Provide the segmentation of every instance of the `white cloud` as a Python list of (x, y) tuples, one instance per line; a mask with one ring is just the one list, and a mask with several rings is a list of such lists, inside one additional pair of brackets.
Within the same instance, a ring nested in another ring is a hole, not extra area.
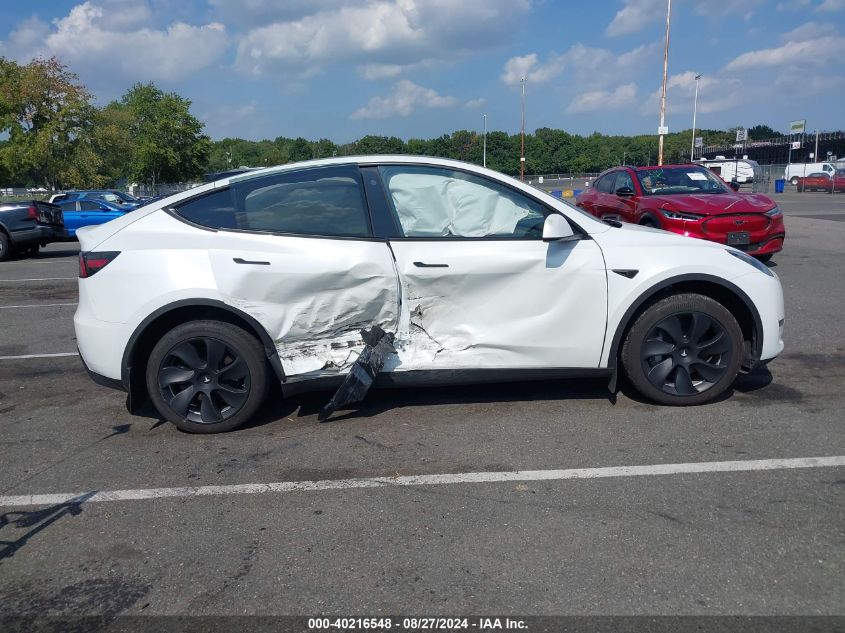
[(396, 77), (401, 74), (420, 69), (430, 68), (436, 64), (431, 60), (423, 60), (419, 62), (407, 64), (384, 64), (378, 63), (364, 64), (358, 67), (358, 72), (364, 79), (373, 80)]
[[(748, 100), (750, 94), (754, 93), (754, 89), (737, 79), (720, 76), (703, 75), (699, 82), (698, 112), (705, 114), (728, 110)], [(668, 77), (666, 108), (669, 114), (692, 112), (695, 88), (695, 71), (685, 71)], [(659, 112), (661, 92), (663, 91), (659, 88), (650, 94), (639, 110), (642, 115), (655, 114)]]
[(789, 0), (784, 2), (779, 2), (776, 6), (776, 10), (780, 12), (796, 12), (804, 10), (811, 5), (811, 0)]
[(816, 9), (817, 12), (834, 12), (839, 11), (845, 9), (845, 0), (823, 0), (822, 2)]
[(405, 117), (411, 114), (416, 107), (427, 108), (433, 108), (450, 107), (456, 105), (456, 98), (449, 96), (441, 96), (435, 90), (423, 87), (407, 80), (402, 80), (394, 84), (391, 94), (384, 96), (376, 96), (370, 99), (366, 105), (353, 112), (351, 116), (352, 119), (380, 119), (398, 116)]
[(586, 92), (575, 96), (565, 111), (571, 114), (624, 108), (633, 104), (637, 94), (637, 86), (633, 83), (618, 86), (614, 91), (599, 90)]
[(750, 51), (739, 55), (725, 66), (726, 70), (731, 71), (754, 70), (769, 67), (792, 65), (803, 67), (809, 65), (821, 66), (829, 61), (835, 61), (845, 55), (845, 37), (832, 35), (806, 40), (791, 40), (779, 47)]
[(813, 21), (811, 21), (799, 26), (792, 30), (781, 35), (779, 38), (782, 42), (799, 41), (805, 41), (833, 34), (836, 29), (831, 23), (823, 24)]
[(542, 64), (535, 53), (511, 58), (505, 64), (501, 77), (502, 82), (509, 86), (518, 86), (523, 74), (529, 83), (542, 83), (551, 81), (570, 69), (577, 83), (588, 82), (594, 86), (604, 87), (615, 84), (622, 80), (630, 80), (641, 72), (644, 67), (648, 68), (649, 60), (658, 61), (657, 51), (658, 47), (657, 43), (642, 45), (626, 52), (619, 54), (606, 49), (595, 48), (576, 43), (563, 54), (553, 53)]
[(20, 24), (0, 50), (20, 61), (27, 61), (36, 56), (56, 56), (80, 74), (119, 76), (135, 80), (177, 80), (207, 66), (222, 56), (228, 46), (228, 38), (224, 25), (217, 23), (195, 26), (180, 22), (173, 23), (164, 30), (151, 29), (143, 25), (150, 16), (146, 4), (139, 5), (121, 0), (91, 0), (73, 7), (67, 16), (55, 19), (51, 25), (32, 19)]
[(470, 109), (478, 109), (483, 107), (488, 101), (484, 98), (478, 98), (476, 99), (471, 99), (465, 103), (465, 108)]
[(256, 28), (246, 34), (239, 43), (235, 66), (245, 73), (256, 75), (274, 71), (289, 74), (319, 71), (322, 66), (337, 62), (348, 62), (382, 66), (382, 71), (389, 72), (386, 66), (404, 66), (430, 60), (451, 60), (462, 54), (496, 46), (512, 32), (514, 21), (528, 10), (531, 0), (371, 0), (342, 6), (333, 6), (296, 19), (279, 21)]
[(519, 85), (522, 77), (526, 76), (526, 81), (530, 83), (544, 83), (553, 79), (563, 71), (566, 62), (562, 55), (554, 55), (544, 64), (539, 64), (537, 54), (532, 54), (510, 58), (505, 64), (501, 78), (502, 82), (509, 86)]
[(650, 23), (665, 21), (666, 9), (666, 0), (623, 0), (625, 6), (617, 12), (606, 29), (606, 35), (613, 37), (636, 32), (640, 30)]

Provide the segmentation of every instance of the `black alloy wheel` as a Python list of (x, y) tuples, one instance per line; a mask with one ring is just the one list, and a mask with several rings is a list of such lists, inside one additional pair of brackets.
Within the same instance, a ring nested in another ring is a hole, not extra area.
[(195, 321), (178, 325), (160, 339), (151, 352), (147, 365), (146, 379), (148, 392), (159, 413), (183, 431), (198, 433), (215, 433), (231, 430), (245, 423), (257, 412), (264, 400), (268, 385), (267, 361), (261, 343), (250, 333), (234, 324), (218, 321)]
[(229, 418), (242, 408), (246, 401), (250, 387), (250, 375), (247, 366), (237, 353), (219, 339), (208, 337), (200, 337), (179, 343), (170, 350), (161, 363), (158, 374), (158, 384), (164, 399), (174, 412), (190, 421), (203, 424), (215, 424)]
[(657, 403), (682, 406), (702, 404), (716, 398), (726, 390), (737, 376), (742, 360), (743, 334), (736, 319), (726, 307), (710, 297), (691, 293), (670, 296), (657, 301), (638, 316), (625, 337), (620, 358), (627, 378), (640, 393)]
[(724, 329), (716, 320), (701, 312), (672, 314), (658, 322), (652, 329), (641, 348), (641, 361), (649, 382), (655, 387), (669, 394), (681, 396), (688, 396), (703, 392), (720, 381), (731, 366), (732, 345)]

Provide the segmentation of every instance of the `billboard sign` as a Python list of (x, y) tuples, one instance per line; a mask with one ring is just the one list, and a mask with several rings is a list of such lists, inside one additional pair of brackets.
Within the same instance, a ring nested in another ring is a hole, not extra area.
[(806, 124), (806, 119), (790, 121), (790, 134), (800, 134), (805, 132)]

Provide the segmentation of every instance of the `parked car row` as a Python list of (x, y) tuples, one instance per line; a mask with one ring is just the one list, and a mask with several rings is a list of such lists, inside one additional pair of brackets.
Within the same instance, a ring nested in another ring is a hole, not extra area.
[(51, 196), (48, 202), (32, 200), (12, 202), (0, 205), (0, 262), (13, 256), (31, 256), (36, 254), (41, 247), (49, 243), (75, 239), (77, 229), (86, 226), (103, 224), (162, 197), (140, 199), (118, 190), (85, 190), (63, 192)]

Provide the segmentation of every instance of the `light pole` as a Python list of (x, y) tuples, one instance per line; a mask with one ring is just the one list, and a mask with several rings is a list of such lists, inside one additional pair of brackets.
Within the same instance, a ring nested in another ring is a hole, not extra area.
[(694, 161), (695, 133), (696, 123), (697, 105), (697, 101), (699, 89), (699, 81), (702, 76), (700, 73), (695, 75), (695, 88), (694, 107), (692, 127), (691, 154), (691, 162)]
[(658, 165), (663, 165), (663, 159), (665, 122), (665, 110), (667, 81), (668, 59), (671, 9), (671, 0), (667, 0), (666, 33), (665, 38), (663, 75), (660, 120), (658, 156)]
[(487, 118), (487, 114), (482, 114), (483, 122), (483, 167), (486, 167), (486, 140), (487, 128), (486, 124)]
[(525, 85), (526, 77), (523, 75), (521, 79), (522, 99), (521, 97), (521, 147), (520, 170), (520, 179), (524, 181), (525, 154), (524, 145), (525, 133), (524, 135), (525, 121)]

